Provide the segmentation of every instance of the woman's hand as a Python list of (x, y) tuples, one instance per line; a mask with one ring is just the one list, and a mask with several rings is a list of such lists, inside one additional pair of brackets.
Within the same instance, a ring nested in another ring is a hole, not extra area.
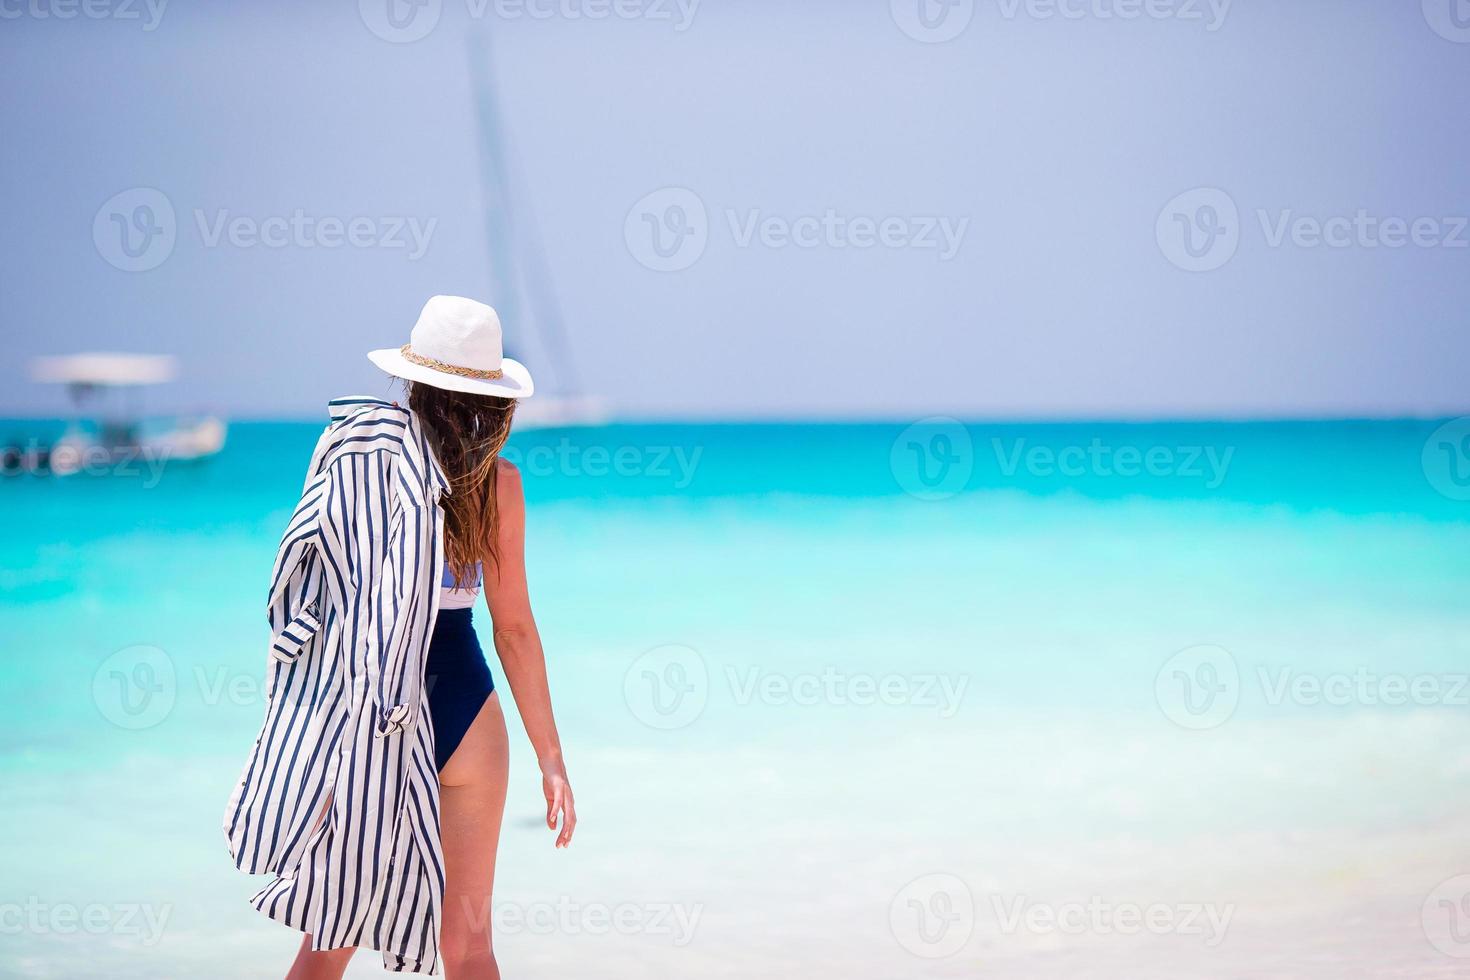
[(577, 823), (573, 797), (563, 761), (558, 757), (542, 761), (543, 790), (547, 803), (547, 824), (550, 829), (557, 830), (559, 817), (561, 829), (556, 841), (556, 848), (568, 847)]

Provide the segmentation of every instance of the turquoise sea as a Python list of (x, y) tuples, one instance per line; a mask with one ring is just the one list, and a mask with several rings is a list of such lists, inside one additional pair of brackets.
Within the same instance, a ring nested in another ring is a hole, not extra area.
[[(508, 452), (526, 474), (530, 579), (582, 824), (573, 848), (557, 853), (540, 819), (539, 779), (512, 716), (513, 772), (494, 914), (506, 976), (754, 977), (1452, 977), (1470, 963), (1470, 685), (1470, 440), (1458, 422), (996, 424), (935, 419), (910, 425), (658, 424), (518, 432)], [(265, 580), (320, 423), (235, 423), (224, 454), (206, 463), (63, 479), (0, 479), (8, 532), (0, 546), (1, 681), (9, 698), (0, 754), (0, 977), (266, 977), (283, 975), (298, 936), (256, 914), (244, 901), (261, 883), (233, 870), (219, 828), (223, 805), (261, 717)], [(0, 435), (44, 434), (46, 423), (0, 423)], [(377, 954), (361, 953), (348, 975), (379, 975)]]

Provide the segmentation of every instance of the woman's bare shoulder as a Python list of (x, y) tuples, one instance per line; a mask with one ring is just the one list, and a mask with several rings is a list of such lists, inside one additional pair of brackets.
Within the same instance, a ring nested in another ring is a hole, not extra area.
[(521, 475), (517, 467), (503, 456), (496, 460), (495, 478), (497, 503), (502, 509), (508, 506), (523, 507), (523, 495)]

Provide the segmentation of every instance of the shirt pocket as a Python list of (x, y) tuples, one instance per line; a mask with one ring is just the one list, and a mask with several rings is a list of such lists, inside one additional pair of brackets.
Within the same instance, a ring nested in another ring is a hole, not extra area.
[(302, 612), (290, 621), (272, 637), (270, 656), (277, 661), (286, 664), (292, 664), (298, 659), (307, 643), (317, 634), (321, 627), (321, 621), (316, 610), (309, 609)]

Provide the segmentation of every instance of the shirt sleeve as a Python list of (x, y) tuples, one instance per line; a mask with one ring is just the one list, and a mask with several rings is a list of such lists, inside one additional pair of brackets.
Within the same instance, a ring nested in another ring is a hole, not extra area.
[(333, 442), (333, 427), (328, 426), (319, 437), (308, 466), (300, 499), (283, 534), (272, 573), (267, 609), (268, 618), (273, 634), (282, 630), (303, 610), (315, 605), (319, 613), (321, 581), (320, 573), (322, 516), (330, 477), (323, 469), (325, 454)]
[(322, 579), (321, 556), (319, 546), (321, 535), (320, 515), (326, 487), (326, 476), (322, 475), (308, 483), (283, 535), (272, 572), (267, 608), (267, 616), (272, 633), (270, 656), (287, 664), (295, 661), (308, 641), (320, 628)]

